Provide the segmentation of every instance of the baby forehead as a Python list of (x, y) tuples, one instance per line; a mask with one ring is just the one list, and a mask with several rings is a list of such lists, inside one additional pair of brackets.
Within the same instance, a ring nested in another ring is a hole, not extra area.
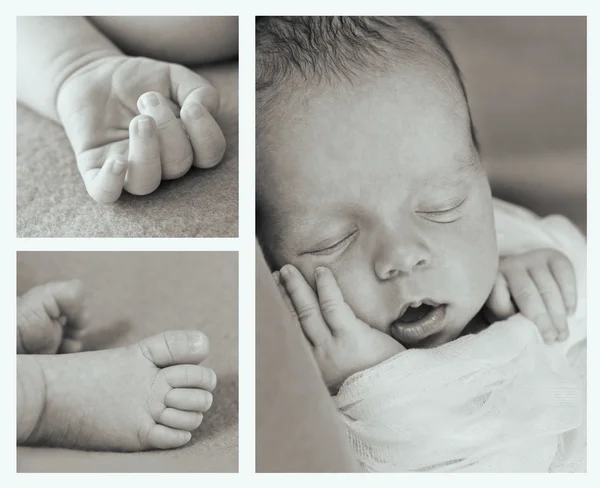
[(258, 152), (277, 161), (284, 161), (292, 166), (289, 171), (302, 170), (298, 165), (308, 166), (319, 172), (327, 171), (331, 164), (339, 160), (345, 163), (360, 161), (376, 169), (380, 165), (396, 165), (408, 158), (424, 161), (458, 153), (467, 153), (471, 142), (468, 111), (465, 106), (442, 85), (435, 88), (424, 87), (419, 78), (406, 81), (393, 77), (386, 79), (377, 79), (355, 87), (309, 89), (300, 97), (297, 91), (285, 100), (281, 106), (270, 114), (271, 119), (263, 128), (258, 137)]

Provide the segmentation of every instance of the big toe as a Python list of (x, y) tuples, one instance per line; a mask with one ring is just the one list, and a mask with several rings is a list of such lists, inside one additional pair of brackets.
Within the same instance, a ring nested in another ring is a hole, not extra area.
[(139, 345), (144, 355), (154, 363), (158, 367), (165, 367), (180, 364), (199, 364), (207, 357), (209, 350), (209, 341), (206, 335), (199, 331), (168, 331), (142, 340)]

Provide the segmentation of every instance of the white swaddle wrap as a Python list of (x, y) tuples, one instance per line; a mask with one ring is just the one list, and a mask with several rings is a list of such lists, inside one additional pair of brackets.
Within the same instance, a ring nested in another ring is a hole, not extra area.
[(576, 313), (569, 319), (570, 337), (566, 343), (549, 346), (544, 344), (535, 325), (520, 314), (491, 326), (479, 334), (467, 336), (434, 349), (406, 351), (374, 367), (349, 377), (334, 399), (363, 470), (379, 472), (434, 471), (441, 472), (580, 472), (586, 470), (586, 413), (585, 409), (586, 349), (586, 246), (585, 239), (571, 223), (562, 217), (540, 219), (517, 207), (497, 201), (495, 211), (499, 246), (502, 254), (546, 247), (558, 248), (571, 258), (576, 271), (578, 286), (578, 305)]

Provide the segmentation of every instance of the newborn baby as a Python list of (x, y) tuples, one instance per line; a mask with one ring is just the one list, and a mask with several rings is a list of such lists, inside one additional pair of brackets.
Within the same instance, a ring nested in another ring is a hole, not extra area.
[(209, 168), (220, 163), (225, 151), (225, 138), (215, 118), (219, 110), (220, 98), (214, 87), (205, 79), (181, 64), (199, 64), (221, 60), (237, 55), (237, 17), (187, 17), (100, 17), (89, 19), (81, 17), (17, 17), (17, 99), (44, 116), (63, 125), (76, 156), (78, 166), (89, 194), (98, 202), (111, 203), (118, 199), (123, 189), (133, 194), (144, 195), (155, 191), (162, 179), (180, 178), (192, 167)]
[(257, 19), (257, 234), (291, 313), (297, 318), (332, 394), (353, 374), (376, 365), (410, 348), (433, 348), (488, 327), (490, 323), (519, 312), (533, 320), (547, 343), (567, 339), (567, 317), (576, 307), (575, 278), (572, 265), (562, 252), (543, 248), (513, 255), (499, 256), (491, 188), (484, 170), (463, 83), (454, 59), (434, 27), (420, 18), (370, 17), (277, 17)]
[(171, 331), (147, 338), (136, 344), (122, 348), (63, 355), (56, 352), (75, 353), (82, 350), (82, 343), (89, 321), (86, 311), (82, 283), (78, 280), (49, 283), (33, 288), (17, 299), (17, 443), (22, 444), (98, 450), (133, 451), (176, 448), (186, 444), (210, 407), (217, 378), (213, 370), (200, 365), (209, 353), (209, 339), (200, 331)]

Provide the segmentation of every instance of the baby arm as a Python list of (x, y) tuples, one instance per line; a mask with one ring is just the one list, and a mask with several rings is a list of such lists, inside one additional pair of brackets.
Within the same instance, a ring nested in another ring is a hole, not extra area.
[(133, 57), (123, 54), (86, 19), (78, 17), (19, 17), (18, 22), (18, 64), (17, 69), (18, 99), (43, 115), (62, 124), (75, 153), (77, 163), (88, 193), (98, 202), (111, 203), (117, 200), (124, 189), (134, 194), (148, 194), (155, 190), (163, 179), (179, 178), (193, 165), (202, 168), (214, 166), (221, 160), (225, 149), (225, 138), (214, 118), (219, 108), (219, 95), (208, 81), (183, 66), (140, 57)]
[(312, 289), (298, 269), (291, 265), (286, 265), (278, 272), (272, 273), (290, 312), (300, 325), (308, 341), (326, 384), (332, 394), (336, 394), (345, 380), (355, 373), (367, 369), (388, 359), (405, 350), (403, 346), (391, 337), (371, 327), (356, 317), (354, 313), (345, 301), (333, 275), (328, 268), (320, 267), (315, 271), (316, 293)]
[(487, 311), (491, 321), (503, 320), (519, 312), (536, 324), (546, 343), (566, 340), (569, 334), (567, 320), (567, 316), (572, 315), (576, 309), (577, 299), (576, 281), (573, 266), (567, 257), (559, 251), (551, 249), (540, 249), (532, 251), (501, 257), (498, 275), (487, 304)]

